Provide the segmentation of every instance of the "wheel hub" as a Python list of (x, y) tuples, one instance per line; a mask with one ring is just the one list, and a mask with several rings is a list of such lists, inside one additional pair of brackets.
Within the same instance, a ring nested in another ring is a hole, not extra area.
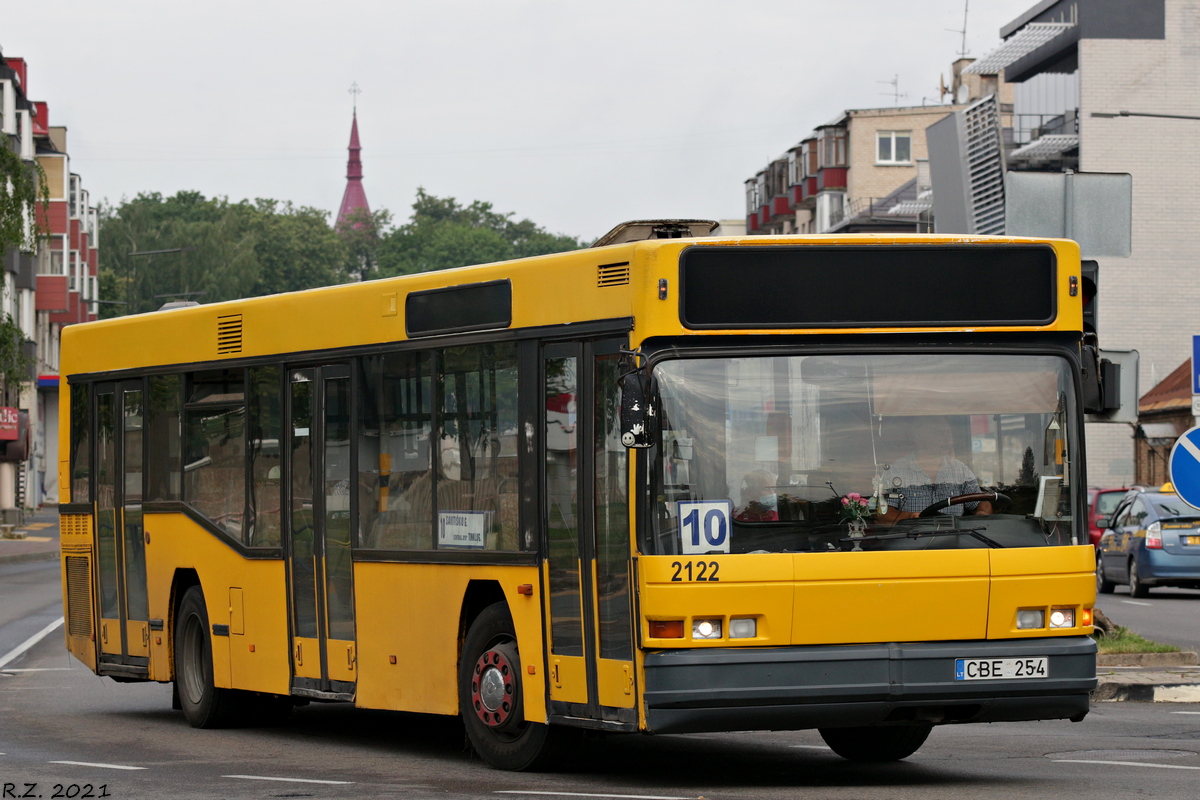
[(483, 653), (476, 663), (472, 676), (471, 693), (472, 707), (479, 718), (487, 725), (494, 728), (502, 726), (512, 718), (515, 709), (516, 687), (516, 678), (514, 665), (508, 654), (499, 648), (494, 648)]

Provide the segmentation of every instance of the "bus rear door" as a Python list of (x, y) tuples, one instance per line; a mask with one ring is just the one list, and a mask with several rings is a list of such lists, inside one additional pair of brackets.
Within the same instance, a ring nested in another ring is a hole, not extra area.
[(143, 677), (148, 674), (149, 632), (144, 534), (142, 508), (144, 387), (141, 380), (98, 384), (96, 391), (97, 434), (96, 439), (96, 532), (100, 605), (100, 646), (102, 673)]
[(292, 693), (331, 699), (353, 699), (356, 684), (357, 664), (350, 542), (351, 477), (350, 444), (351, 373), (347, 365), (323, 365), (289, 370), (288, 405), (288, 518), (285, 541), (288, 570), (291, 615)]

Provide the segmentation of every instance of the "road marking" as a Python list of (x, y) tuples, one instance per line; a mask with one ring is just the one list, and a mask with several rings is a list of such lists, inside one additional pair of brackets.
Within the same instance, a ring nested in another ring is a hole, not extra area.
[(98, 768), (125, 770), (143, 770), (148, 769), (146, 767), (84, 762), (72, 761), (51, 761), (46, 763), (91, 767)]
[(1172, 714), (1189, 715), (1200, 715), (1200, 711), (1173, 711)]
[(0, 672), (9, 673), (25, 673), (51, 671), (73, 671), (73, 668), (15, 668), (11, 669), (0, 669)]
[(1119, 602), (1126, 604), (1130, 604), (1140, 606), (1153, 607), (1153, 603), (1144, 602), (1129, 600), (1122, 600)]
[(223, 778), (284, 782), (293, 782), (315, 784), (338, 785), (347, 785), (355, 783), (350, 781), (323, 780), (285, 777), (255, 776), (249, 775), (224, 775)]
[(40, 641), (45, 637), (64, 623), (64, 618), (60, 617), (50, 624), (5, 655), (0, 658), (0, 669), (21, 655)]
[(498, 790), (493, 793), (504, 794), (581, 797), (602, 798), (620, 798), (624, 800), (692, 800), (689, 798), (674, 796), (641, 795), (629, 794), (588, 793), (555, 791), (509, 790)]
[(1191, 770), (1200, 770), (1200, 766), (1192, 766), (1152, 763), (1097, 760), (1067, 759), (1055, 759), (1055, 763), (1071, 763), (1112, 765), (1127, 766)]

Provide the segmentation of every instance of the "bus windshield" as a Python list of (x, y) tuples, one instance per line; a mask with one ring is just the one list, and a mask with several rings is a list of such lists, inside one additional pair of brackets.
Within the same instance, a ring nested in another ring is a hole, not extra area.
[[(793, 552), (1031, 546), (1072, 543), (1072, 462), (1075, 452), (1074, 394), (1068, 364), (1061, 357), (979, 354), (832, 355), (678, 359), (661, 362), (654, 371), (661, 400), (661, 441), (651, 452), (654, 507), (650, 552), (663, 554)], [(945, 500), (988, 492), (996, 494), (948, 504)]]

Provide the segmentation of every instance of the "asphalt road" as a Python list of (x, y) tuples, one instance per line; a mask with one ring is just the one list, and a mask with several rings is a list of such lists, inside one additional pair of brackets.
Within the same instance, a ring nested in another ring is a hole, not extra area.
[[(556, 797), (789, 800), (798, 796), (853, 798), (1112, 798), (1144, 795), (1194, 799), (1200, 780), (1200, 705), (1119, 703), (1098, 704), (1086, 721), (953, 726), (936, 729), (923, 749), (903, 763), (857, 766), (830, 753), (815, 731), (594, 738), (551, 773), (525, 774), (489, 770), (464, 747), (462, 730), (455, 719), (358, 710), (341, 705), (314, 704), (297, 710), (291, 722), (278, 728), (195, 731), (170, 706), (170, 687), (154, 684), (119, 684), (93, 675), (66, 655), (58, 630), (0, 669), (0, 796), (55, 797), (86, 797), (131, 798), (403, 797), (508, 800)], [(54, 570), (0, 565), (0, 662), (29, 628), (43, 629), (48, 582), (57, 590)]]
[(1154, 588), (1147, 598), (1134, 599), (1129, 595), (1127, 586), (1117, 586), (1112, 595), (1098, 595), (1096, 604), (1113, 622), (1127, 627), (1141, 635), (1155, 641), (1177, 645), (1186, 650), (1200, 652), (1200, 590), (1169, 588)]

